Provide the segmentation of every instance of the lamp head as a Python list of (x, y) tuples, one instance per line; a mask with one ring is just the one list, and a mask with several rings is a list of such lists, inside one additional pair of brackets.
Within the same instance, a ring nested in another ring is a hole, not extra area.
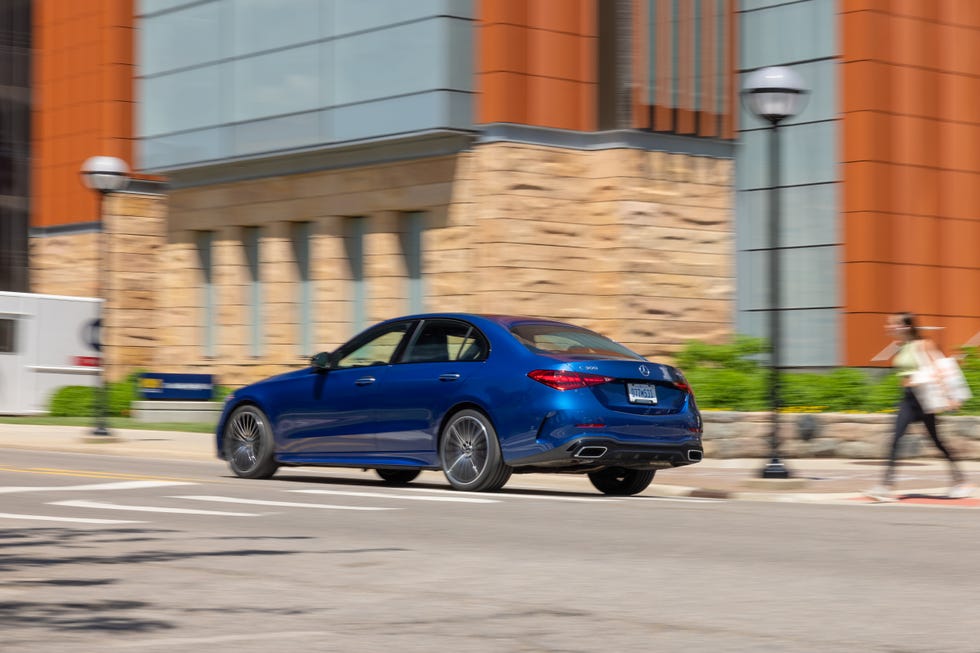
[(766, 120), (775, 125), (784, 120), (799, 114), (805, 106), (809, 91), (805, 86), (800, 75), (790, 68), (777, 66), (764, 68), (754, 71), (746, 77), (741, 94), (744, 106), (755, 115)]
[(125, 189), (130, 179), (130, 170), (128, 166), (122, 159), (106, 156), (94, 156), (87, 159), (82, 165), (80, 172), (83, 182), (88, 188), (105, 193)]

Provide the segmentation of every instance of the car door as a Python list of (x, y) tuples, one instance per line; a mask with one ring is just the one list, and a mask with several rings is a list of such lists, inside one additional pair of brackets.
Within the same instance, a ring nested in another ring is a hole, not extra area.
[(401, 349), (406, 335), (411, 332), (414, 320), (380, 325), (366, 332), (340, 348), (332, 355), (333, 361), (329, 370), (312, 371), (309, 376), (282, 391), (292, 394), (280, 401), (291, 407), (279, 414), (280, 432), (284, 438), (284, 454), (367, 454), (376, 449), (377, 402), (384, 389), (392, 360)]
[(425, 320), (419, 325), (396, 364), (392, 365), (385, 380), (385, 390), (378, 403), (378, 415), (377, 450), (386, 454), (435, 454), (438, 421), (448, 408), (460, 401), (468, 392), (467, 380), (480, 368), (489, 351), (485, 336), (472, 325), (461, 320), (439, 318)]

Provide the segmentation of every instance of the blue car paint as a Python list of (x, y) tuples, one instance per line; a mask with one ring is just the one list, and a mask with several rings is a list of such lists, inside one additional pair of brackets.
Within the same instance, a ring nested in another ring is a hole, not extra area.
[[(550, 322), (536, 318), (458, 314), (429, 314), (396, 318), (372, 328), (404, 320), (456, 319), (476, 326), (489, 341), (491, 350), (486, 360), (433, 363), (401, 363), (328, 371), (306, 368), (265, 379), (235, 392), (219, 419), (216, 442), (219, 457), (223, 457), (222, 436), (228, 416), (242, 403), (253, 403), (268, 416), (275, 438), (276, 459), (285, 464), (318, 464), (372, 467), (404, 466), (439, 469), (438, 437), (446, 418), (462, 406), (475, 407), (489, 416), (495, 428), (505, 462), (515, 466), (583, 439), (605, 438), (622, 444), (659, 444), (700, 449), (701, 419), (690, 395), (684, 393), (681, 402), (665, 415), (664, 408), (630, 404), (625, 399), (625, 384), (617, 383), (563, 391), (552, 389), (525, 376), (532, 369), (551, 369), (603, 375), (643, 383), (655, 383), (676, 393), (675, 384), (686, 382), (677, 369), (642, 359), (599, 360), (586, 356), (533, 353), (512, 335), (509, 328), (523, 322)], [(368, 387), (356, 386), (357, 379), (369, 375), (377, 380)], [(457, 380), (440, 380), (446, 375), (457, 375)], [(638, 371), (643, 364), (648, 376)]]

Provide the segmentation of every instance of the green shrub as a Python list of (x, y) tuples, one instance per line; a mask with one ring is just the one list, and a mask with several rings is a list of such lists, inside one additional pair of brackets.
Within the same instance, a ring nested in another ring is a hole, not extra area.
[(49, 409), (49, 415), (57, 417), (79, 416), (84, 417), (94, 415), (94, 388), (83, 386), (64, 386), (54, 392), (50, 400)]
[[(706, 409), (749, 411), (765, 411), (771, 408), (769, 397), (770, 370), (759, 362), (759, 355), (769, 350), (763, 339), (738, 336), (729, 344), (714, 345), (698, 342), (689, 342), (675, 360), (692, 384), (700, 407)], [(901, 397), (901, 385), (894, 373), (874, 374), (855, 368), (837, 368), (827, 372), (789, 372), (781, 374), (781, 404), (785, 409), (812, 412), (881, 412), (893, 410)], [(975, 348), (967, 348), (960, 364), (975, 396), (961, 407), (960, 413), (980, 415), (980, 364), (980, 352)]]
[[(49, 415), (59, 417), (87, 417), (94, 416), (96, 412), (96, 388), (84, 386), (66, 386), (54, 391), (49, 403)], [(128, 380), (123, 382), (109, 383), (107, 390), (108, 399), (107, 414), (111, 416), (129, 417), (131, 413), (131, 405), (136, 396), (135, 384)]]

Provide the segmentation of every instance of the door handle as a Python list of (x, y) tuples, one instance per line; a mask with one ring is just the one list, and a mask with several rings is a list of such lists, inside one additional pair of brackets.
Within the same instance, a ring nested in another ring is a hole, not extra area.
[(365, 376), (356, 380), (355, 383), (356, 385), (361, 386), (370, 385), (376, 381), (375, 377), (369, 376)]
[(439, 376), (439, 380), (443, 382), (448, 382), (455, 381), (459, 379), (461, 375), (457, 373), (447, 373)]

